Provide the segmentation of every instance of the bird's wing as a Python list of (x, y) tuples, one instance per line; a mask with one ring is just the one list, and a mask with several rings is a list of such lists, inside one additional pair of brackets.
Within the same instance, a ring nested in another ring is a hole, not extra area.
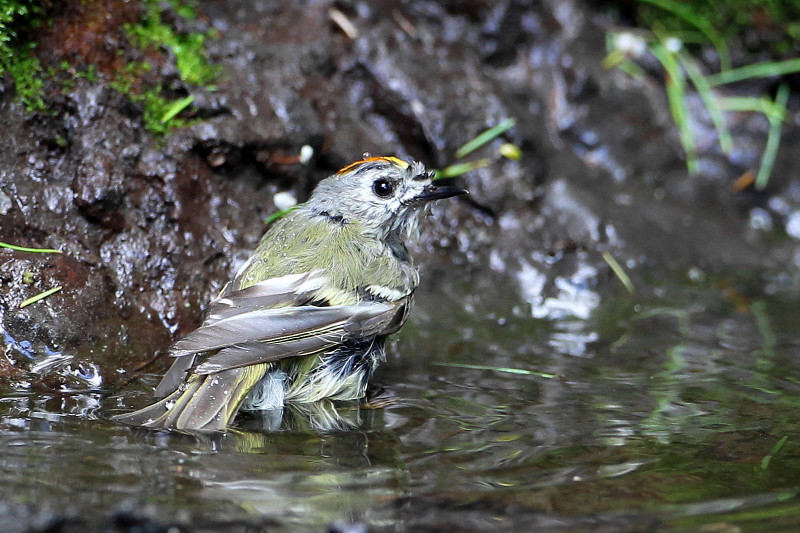
[[(319, 273), (315, 272), (292, 274), (268, 279), (243, 289), (229, 292), (223, 291), (222, 295), (210, 303), (206, 318), (199, 330), (206, 328), (220, 321), (261, 309), (297, 305), (310, 297), (308, 292), (316, 290), (319, 286)], [(206, 350), (199, 349), (190, 354), (185, 352), (176, 353), (173, 346), (171, 355), (186, 355), (182, 357), (177, 357), (155, 390), (154, 396), (158, 398), (165, 397), (177, 389), (186, 377), (186, 372), (195, 365), (196, 354)]]
[(222, 295), (210, 303), (203, 326), (207, 326), (216, 322), (244, 312), (255, 310), (295, 304), (307, 297), (309, 291), (318, 288), (319, 283), (315, 283), (316, 273), (300, 273), (271, 278), (242, 289), (230, 292), (223, 291)]
[[(224, 294), (210, 305), (208, 316), (201, 326), (174, 344), (169, 351), (175, 361), (155, 390), (155, 397), (165, 397), (177, 389), (185, 379), (188, 372), (199, 374), (211, 374), (234, 368), (316, 353), (351, 339), (363, 338), (393, 332), (405, 316), (406, 300), (402, 299), (395, 302), (364, 302), (354, 305), (322, 306), (304, 305), (322, 285), (324, 273), (312, 272), (272, 278), (243, 289)], [(214, 352), (208, 355), (198, 365), (198, 355)]]
[(365, 302), (357, 305), (324, 307), (306, 306), (259, 310), (237, 315), (197, 329), (173, 346), (173, 354), (178, 357), (187, 357), (202, 352), (218, 350), (190, 371), (196, 374), (210, 374), (233, 368), (312, 354), (347, 341), (381, 334), (401, 310), (402, 303)]

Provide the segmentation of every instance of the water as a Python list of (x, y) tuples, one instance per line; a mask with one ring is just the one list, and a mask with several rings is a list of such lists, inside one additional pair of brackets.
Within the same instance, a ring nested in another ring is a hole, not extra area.
[(5, 531), (93, 531), (114, 527), (129, 531), (166, 531), (171, 526), (196, 531), (325, 531), (333, 522), (352, 532), (365, 523), (374, 531), (785, 531), (800, 528), (800, 401), (800, 307), (797, 295), (767, 295), (758, 282), (668, 281), (647, 295), (630, 296), (620, 287), (577, 283), (564, 294), (590, 307), (554, 317), (502, 275), (483, 274), (467, 282), (428, 272), (412, 320), (391, 347), (391, 356), (374, 380), (379, 387), (369, 407), (339, 404), (239, 421), (237, 429), (222, 435), (187, 435), (122, 427), (104, 419), (124, 406), (142, 405), (158, 377), (153, 375), (105, 398), (101, 393), (5, 392), (0, 409), (0, 464), (5, 482), (0, 487), (0, 509)]

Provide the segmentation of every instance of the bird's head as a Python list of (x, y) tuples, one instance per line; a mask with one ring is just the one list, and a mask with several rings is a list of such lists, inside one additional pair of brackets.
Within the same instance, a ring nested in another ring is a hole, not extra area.
[(420, 162), (409, 162), (393, 157), (367, 157), (363, 159), (347, 165), (332, 176), (320, 182), (307, 203), (308, 208), (315, 214), (328, 217), (333, 221), (343, 223), (358, 222), (370, 233), (381, 239), (391, 236), (406, 236), (415, 232), (419, 213), (433, 201), (466, 193), (465, 189), (437, 185), (433, 180), (433, 173), (427, 171)]

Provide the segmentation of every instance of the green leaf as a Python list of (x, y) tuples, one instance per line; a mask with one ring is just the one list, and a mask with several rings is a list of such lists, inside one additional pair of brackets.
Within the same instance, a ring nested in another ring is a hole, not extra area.
[(161, 123), (164, 124), (168, 122), (176, 116), (187, 107), (194, 101), (194, 95), (189, 95), (189, 96), (182, 98), (171, 103), (163, 115), (161, 119)]
[(788, 440), (788, 436), (784, 435), (771, 449), (770, 452), (761, 459), (760, 466), (761, 470), (766, 470), (768, 467), (774, 455), (776, 455)]
[(765, 62), (753, 64), (738, 68), (724, 71), (714, 75), (707, 76), (706, 79), (710, 86), (714, 86), (731, 83), (754, 78), (777, 77), (796, 72), (800, 72), (800, 58), (776, 62)]
[(487, 158), (482, 158), (482, 159), (450, 165), (441, 170), (435, 170), (435, 180), (452, 178), (458, 176), (475, 169), (485, 167), (489, 165), (491, 161)]
[(522, 156), (522, 150), (517, 146), (511, 143), (503, 143), (498, 149), (498, 153), (503, 157), (509, 160), (514, 161), (519, 161)]
[(624, 286), (628, 293), (632, 295), (635, 294), (635, 288), (630, 278), (617, 260), (607, 251), (602, 251), (601, 255), (613, 272)]
[(264, 220), (264, 225), (269, 224), (278, 220), (287, 214), (298, 208), (302, 204), (299, 204), (283, 210), (277, 211), (267, 216)]
[(783, 120), (785, 116), (789, 95), (788, 85), (784, 83), (779, 86), (777, 91), (774, 103), (777, 109), (772, 113), (766, 115), (770, 125), (766, 144), (754, 185), (756, 190), (763, 190), (766, 186), (769, 180), (777, 153), (778, 148), (781, 136), (781, 128)]
[(25, 300), (20, 304), (20, 309), (25, 307), (41, 300), (61, 290), (63, 286), (56, 286)]
[(28, 248), (0, 242), (0, 248), (5, 248), (17, 251), (25, 252), (38, 253), (63, 253), (59, 250), (43, 248), (41, 249), (35, 248)]
[(512, 118), (506, 118), (495, 126), (484, 131), (458, 149), (455, 153), (455, 158), (462, 158), (499, 136), (510, 129), (515, 125), (515, 120)]
[(731, 151), (733, 146), (732, 139), (723, 115), (719, 100), (714, 94), (710, 85), (697, 64), (689, 55), (681, 51), (678, 56), (689, 78), (694, 85), (699, 95), (711, 118), (717, 132), (720, 146), (723, 152), (727, 154)]
[(662, 65), (667, 75), (665, 86), (670, 110), (673, 120), (678, 128), (680, 140), (686, 155), (687, 167), (690, 173), (696, 172), (697, 168), (696, 149), (687, 107), (685, 101), (685, 79), (675, 54), (671, 52), (661, 43), (654, 43), (650, 51)]

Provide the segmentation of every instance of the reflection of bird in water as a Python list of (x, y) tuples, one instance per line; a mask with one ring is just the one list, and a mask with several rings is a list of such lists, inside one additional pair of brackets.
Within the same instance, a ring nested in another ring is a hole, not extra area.
[[(266, 416), (242, 416), (224, 432), (199, 432), (138, 430), (143, 441), (167, 453), (148, 453), (135, 457), (136, 466), (149, 474), (163, 469), (166, 460), (175, 469), (159, 483), (166, 484), (166, 490), (183, 494), (192, 493), (203, 508), (197, 512), (216, 512), (224, 502), (241, 507), (255, 520), (267, 520), (278, 525), (275, 529), (306, 531), (326, 531), (333, 522), (345, 520), (348, 524), (379, 523), (390, 529), (399, 525), (401, 501), (408, 495), (408, 467), (401, 454), (401, 443), (395, 430), (386, 430), (385, 410), (362, 408), (357, 403), (324, 401), (300, 407), (289, 405)], [(176, 464), (172, 458), (176, 452), (182, 460)], [(211, 524), (219, 524), (217, 515), (213, 515)]]
[[(338, 521), (356, 525), (362, 523), (381, 524), (381, 530), (395, 530), (399, 525), (403, 498), (408, 496), (408, 467), (401, 457), (401, 442), (393, 431), (364, 429), (326, 432), (309, 431), (257, 432), (231, 428), (225, 432), (191, 433), (196, 436), (216, 438), (213, 457), (203, 460), (201, 485), (202, 497), (210, 501), (230, 501), (245, 508), (249, 515), (270, 517), (278, 522), (276, 529), (296, 531), (335, 531), (330, 525)], [(385, 427), (383, 423), (366, 422), (366, 426)], [(379, 416), (382, 411), (370, 411)]]
[(345, 431), (359, 428), (362, 424), (362, 414), (366, 411), (373, 411), (361, 409), (357, 404), (345, 403), (335, 403), (329, 400), (322, 400), (317, 402), (300, 404), (291, 403), (279, 408), (252, 412), (238, 420), (234, 429), (248, 431), (297, 431), (332, 432)]

